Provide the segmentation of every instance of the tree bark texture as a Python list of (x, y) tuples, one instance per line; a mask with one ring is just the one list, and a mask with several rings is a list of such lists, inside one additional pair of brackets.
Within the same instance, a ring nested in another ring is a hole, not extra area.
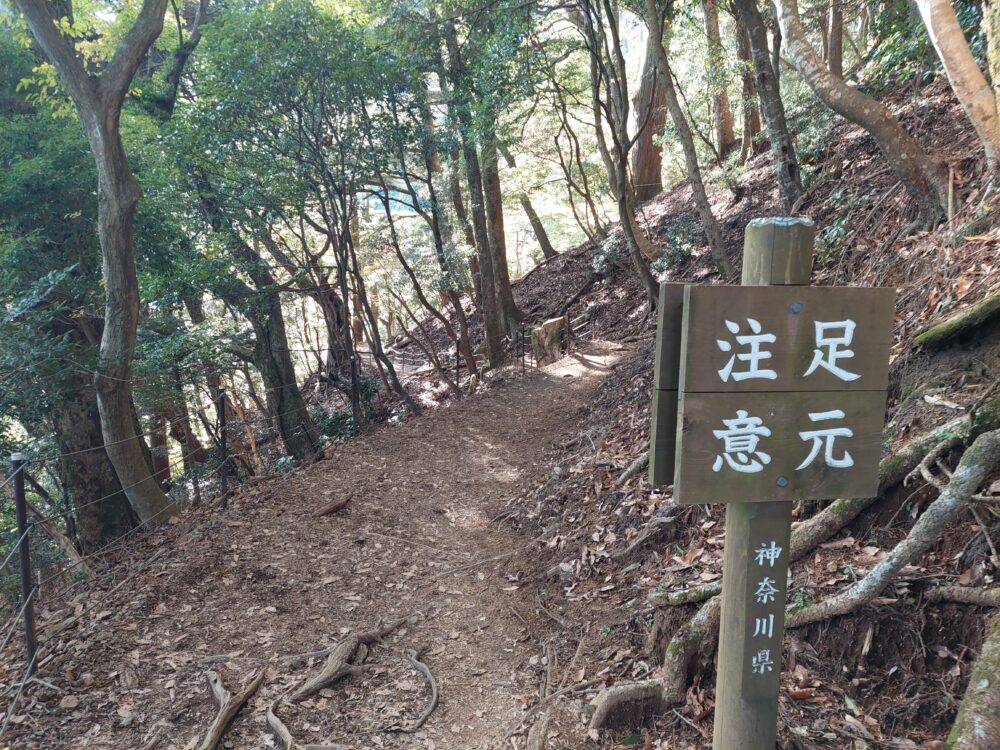
[(827, 65), (831, 74), (839, 78), (843, 78), (843, 36), (844, 32), (843, 11), (843, 0), (829, 0), (826, 33)]
[(766, 28), (763, 17), (755, 0), (733, 0), (733, 5), (738, 19), (747, 30), (751, 50), (756, 88), (770, 144), (783, 210), (790, 214), (803, 190), (800, 171), (794, 147), (788, 129), (784, 107), (780, 94), (777, 72), (770, 59)]
[(656, 72), (656, 55), (652, 34), (647, 41), (640, 85), (634, 101), (634, 106), (638, 127), (642, 128), (638, 135), (632, 157), (632, 184), (636, 201), (642, 204), (663, 192), (662, 174), (662, 138), (665, 122), (663, 84)]
[(509, 335), (513, 333), (522, 317), (515, 300), (511, 286), (507, 251), (501, 181), (500, 183), (498, 154), (494, 132), (488, 132), (482, 144), (483, 164), (483, 183), (489, 242), (494, 266), (498, 313), (503, 331)]
[(734, 120), (726, 86), (725, 63), (725, 51), (722, 42), (717, 4), (716, 0), (702, 0), (705, 29), (709, 47), (707, 71), (713, 103), (712, 109), (714, 138), (719, 155), (724, 158), (735, 145)]
[(756, 142), (761, 130), (761, 121), (758, 100), (757, 88), (754, 80), (752, 51), (748, 32), (742, 25), (738, 23), (737, 34), (737, 47), (741, 70), (742, 96), (742, 139), (740, 159), (741, 164), (751, 156), (761, 152), (763, 145)]
[[(973, 56), (952, 4), (950, 0), (915, 0), (929, 36), (940, 58), (952, 88), (973, 125), (983, 145), (988, 163), (995, 168), (1000, 152), (1000, 121), (998, 117), (996, 97)], [(984, 9), (984, 16), (996, 12), (990, 9)], [(987, 19), (986, 26), (989, 32), (990, 24)]]

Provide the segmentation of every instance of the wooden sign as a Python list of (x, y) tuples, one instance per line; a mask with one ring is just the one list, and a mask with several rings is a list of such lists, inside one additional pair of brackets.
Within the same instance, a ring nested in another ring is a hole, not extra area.
[(686, 286), (684, 295), (675, 458), (674, 497), (681, 504), (770, 501), (872, 496), (877, 492), (894, 295), (891, 289), (788, 286), (762, 287)]
[(671, 484), (674, 477), (674, 461), (676, 449), (678, 396), (684, 296), (685, 284), (665, 283), (660, 286), (658, 304), (657, 338), (654, 359), (654, 369), (648, 478), (651, 485)]

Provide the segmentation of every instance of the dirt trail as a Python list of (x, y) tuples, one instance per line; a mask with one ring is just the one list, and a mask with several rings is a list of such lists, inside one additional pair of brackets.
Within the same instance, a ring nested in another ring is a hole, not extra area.
[[(182, 525), (150, 542), (153, 558), (133, 580), (108, 596), (107, 590), (82, 594), (77, 603), (78, 621), (46, 639), (54, 657), (39, 675), (64, 692), (33, 688), (15, 733), (15, 747), (138, 748), (157, 730), (161, 748), (191, 748), (214, 714), (204, 672), (215, 668), (234, 694), (262, 667), (268, 668), (265, 684), (232, 726), (226, 748), (275, 747), (264, 721), (268, 705), (319, 666), (323, 658), (282, 662), (281, 657), (326, 649), (344, 635), (412, 614), (416, 618), (370, 650), (370, 669), (300, 703), (282, 705), (277, 711), (299, 743), (339, 743), (350, 748), (485, 748), (516, 726), (538, 690), (538, 638), (528, 627), (520, 582), (505, 575), (505, 567), (523, 569), (532, 542), (490, 522), (506, 500), (542, 478), (544, 450), (573, 423), (614, 358), (612, 351), (574, 356), (477, 396), (397, 426), (387, 427), (342, 446), (328, 460), (247, 490), (227, 511), (184, 529)], [(410, 723), (426, 706), (430, 691), (425, 679), (404, 659), (411, 649), (419, 652), (438, 682), (441, 702), (422, 729), (411, 735), (386, 728)], [(324, 518), (313, 517), (317, 508), (351, 491), (354, 496), (346, 510)], [(69, 612), (45, 612), (48, 623), (62, 623)]]

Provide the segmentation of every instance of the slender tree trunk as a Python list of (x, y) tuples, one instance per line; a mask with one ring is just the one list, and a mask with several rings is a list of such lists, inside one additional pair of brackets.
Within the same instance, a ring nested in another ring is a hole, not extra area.
[(988, 67), (993, 88), (995, 101), (1000, 105), (1000, 0), (988, 0), (982, 4), (983, 22), (987, 40), (987, 49)]
[(843, 78), (843, 36), (844, 32), (843, 15), (843, 0), (829, 0), (829, 5), (827, 21), (827, 33), (826, 40), (828, 69), (830, 73), (839, 78)]
[(803, 190), (799, 167), (787, 124), (778, 84), (778, 76), (769, 57), (766, 25), (755, 0), (732, 0), (737, 18), (746, 29), (750, 44), (757, 92), (770, 144), (783, 210), (789, 214)]
[[(479, 158), (472, 137), (472, 122), (468, 102), (459, 100), (455, 105), (470, 197), (476, 250), (479, 263), (479, 281), (480, 303), (484, 326), (489, 364), (494, 367), (501, 364), (503, 356), (499, 316), (497, 307), (495, 275), (486, 219), (482, 175)], [(443, 24), (444, 39), (448, 53), (448, 70), (454, 95), (461, 90), (463, 70), (454, 23), (450, 21)]]
[(633, 104), (636, 113), (637, 127), (643, 128), (638, 134), (632, 157), (632, 185), (636, 202), (643, 203), (662, 193), (662, 143), (665, 121), (663, 83), (656, 71), (656, 52), (650, 37), (647, 41), (640, 85)]
[[(931, 40), (942, 62), (952, 88), (977, 132), (984, 147), (987, 160), (991, 168), (996, 167), (1000, 148), (1000, 120), (997, 109), (997, 99), (973, 56), (950, 0), (915, 0)], [(984, 11), (987, 33), (992, 35), (990, 17), (995, 11), (987, 7)], [(988, 37), (991, 48), (996, 40)]]
[(657, 69), (663, 84), (667, 107), (675, 126), (685, 157), (686, 166), (694, 200), (707, 237), (712, 255), (719, 273), (725, 278), (733, 275), (734, 269), (726, 253), (720, 230), (711, 208), (703, 181), (691, 131), (677, 97), (668, 59), (669, 30), (665, 28), (665, 19), (655, 0), (645, 0), (646, 24), (652, 39), (656, 40), (655, 48)]
[(167, 435), (168, 422), (161, 408), (157, 408), (152, 419), (152, 425), (149, 437), (153, 475), (159, 485), (164, 492), (170, 491), (171, 483), (171, 468)]
[(725, 50), (722, 44), (718, 10), (716, 0), (702, 0), (705, 27), (709, 49), (707, 70), (709, 79), (709, 87), (712, 93), (713, 105), (713, 130), (716, 144), (719, 154), (723, 159), (735, 145), (734, 120), (726, 86), (725, 65)]
[(751, 156), (761, 152), (763, 146), (756, 142), (761, 130), (761, 121), (759, 112), (757, 91), (753, 74), (753, 62), (748, 31), (742, 24), (738, 24), (737, 33), (737, 46), (741, 67), (742, 95), (742, 139), (740, 159), (741, 164)]
[(513, 333), (522, 317), (515, 300), (511, 286), (507, 254), (502, 197), (502, 190), (499, 175), (498, 155), (494, 133), (487, 132), (482, 148), (483, 160), (483, 182), (489, 241), (493, 259), (498, 310), (503, 331), (509, 335)]
[[(544, 258), (549, 259), (554, 257), (558, 254), (553, 247), (546, 231), (526, 192), (519, 195), (519, 201), (542, 251)], [(502, 144), (499, 144), (499, 148), (509, 168), (516, 169), (516, 162), (510, 150)]]
[(779, 0), (778, 7), (779, 20), (790, 58), (800, 74), (817, 96), (830, 108), (850, 121), (861, 126), (873, 136), (897, 176), (921, 208), (926, 220), (931, 220), (947, 208), (948, 196), (947, 178), (942, 169), (929, 158), (917, 141), (906, 132), (892, 113), (881, 103), (857, 90), (831, 74), (808, 41), (798, 11), (797, 0)]

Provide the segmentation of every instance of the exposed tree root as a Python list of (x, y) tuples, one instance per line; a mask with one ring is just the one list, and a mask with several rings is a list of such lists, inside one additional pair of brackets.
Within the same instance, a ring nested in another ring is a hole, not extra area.
[(548, 712), (544, 712), (532, 726), (527, 735), (525, 750), (545, 750), (547, 742), (547, 734), (549, 723), (549, 716)]
[(595, 700), (595, 709), (590, 722), (590, 729), (598, 729), (608, 726), (633, 726), (643, 723), (660, 712), (662, 708), (664, 687), (661, 679), (651, 679), (646, 681), (625, 683), (612, 686), (602, 691)]
[(963, 455), (951, 479), (941, 494), (923, 513), (905, 538), (895, 546), (886, 559), (850, 588), (830, 598), (797, 610), (790, 610), (786, 616), (786, 627), (795, 628), (852, 612), (868, 603), (879, 595), (899, 571), (916, 560), (935, 544), (946, 527), (970, 506), (971, 498), (986, 479), (1000, 464), (1000, 430), (980, 435)]
[(963, 586), (939, 586), (927, 590), (923, 594), (925, 600), (931, 602), (953, 602), (985, 607), (1000, 607), (1000, 588), (982, 589)]
[(431, 689), (431, 697), (427, 705), (417, 719), (405, 726), (392, 727), (392, 731), (407, 733), (411, 733), (415, 732), (421, 728), (436, 708), (438, 702), (439, 696), (437, 683), (429, 667), (418, 659), (418, 653), (412, 650), (409, 654), (409, 661), (424, 677), (428, 683)]
[(625, 484), (632, 478), (641, 472), (649, 464), (649, 445), (647, 441), (642, 448), (640, 453), (636, 459), (622, 472), (613, 484), (612, 489), (616, 490), (621, 488)]
[(664, 691), (663, 698), (666, 703), (683, 703), (686, 698), (686, 687), (692, 665), (699, 653), (709, 655), (714, 651), (718, 636), (721, 611), (721, 597), (714, 597), (702, 605), (693, 617), (677, 631), (666, 648), (662, 670)]
[(721, 579), (700, 586), (672, 591), (665, 591), (657, 589), (650, 592), (647, 598), (648, 603), (655, 607), (676, 606), (698, 603), (711, 598), (721, 593)]
[(289, 731), (282, 721), (275, 715), (274, 710), (277, 705), (283, 698), (284, 696), (269, 707), (266, 715), (266, 719), (268, 726), (280, 744), (281, 750), (347, 750), (346, 745), (336, 744), (315, 744), (301, 745), (297, 744)]
[(235, 696), (228, 691), (223, 684), (220, 676), (214, 671), (207, 671), (207, 678), (211, 692), (219, 707), (218, 713), (203, 740), (197, 750), (214, 750), (221, 741), (229, 724), (247, 701), (254, 695), (263, 682), (265, 675), (265, 670), (261, 669), (251, 680), (246, 689)]
[(994, 617), (993, 621), (973, 670), (954, 725), (945, 744), (946, 750), (992, 750), (1000, 746), (1000, 617)]
[(409, 618), (404, 618), (393, 623), (370, 632), (349, 635), (332, 649), (319, 673), (306, 681), (292, 693), (291, 700), (300, 700), (336, 682), (344, 677), (358, 674), (364, 671), (356, 655), (361, 647), (380, 640), (400, 627)]
[(351, 492), (323, 506), (314, 513), (314, 517), (322, 517), (336, 512), (346, 507), (353, 497), (354, 493)]

